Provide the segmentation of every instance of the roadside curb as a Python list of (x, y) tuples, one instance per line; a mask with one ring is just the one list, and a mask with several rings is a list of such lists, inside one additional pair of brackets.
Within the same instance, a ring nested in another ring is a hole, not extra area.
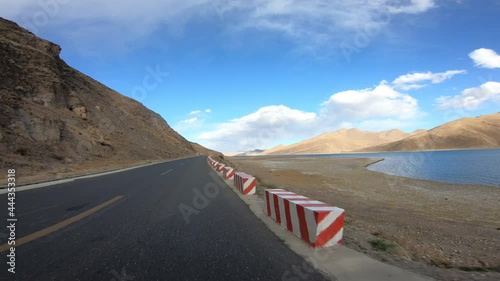
[(332, 280), (345, 281), (398, 281), (402, 280), (407, 281), (430, 281), (434, 279), (401, 269), (397, 267), (386, 264), (371, 258), (361, 253), (343, 246), (337, 246), (314, 249), (282, 227), (269, 217), (267, 215), (265, 211), (266, 208), (265, 201), (256, 195), (244, 195), (236, 191), (231, 180), (226, 180), (218, 173), (219, 177), (249, 208), (265, 225), (293, 251), (300, 256), (304, 258), (304, 264), (291, 265), (290, 270), (283, 273), (283, 280), (300, 280), (304, 276), (295, 275), (294, 268), (301, 270), (303, 274), (307, 273), (307, 269), (314, 268)]

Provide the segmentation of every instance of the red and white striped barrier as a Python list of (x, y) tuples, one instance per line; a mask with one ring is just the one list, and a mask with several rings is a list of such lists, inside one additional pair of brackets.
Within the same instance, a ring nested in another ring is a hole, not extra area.
[(244, 195), (250, 195), (255, 194), (256, 190), (256, 181), (255, 177), (252, 176), (242, 172), (236, 172), (234, 176), (234, 184), (237, 189)]
[(217, 162), (214, 160), (209, 156), (207, 158), (207, 162), (208, 162), (210, 166), (214, 167), (214, 164)]
[(224, 167), (224, 177), (227, 181), (228, 180), (234, 179), (235, 172), (233, 168), (229, 167)]
[(218, 163), (218, 165), (216, 167), (217, 172), (222, 173), (224, 172), (224, 169), (225, 165), (221, 163)]
[(265, 189), (265, 199), (268, 215), (283, 227), (315, 248), (340, 245), (342, 241), (344, 222), (344, 210), (340, 208), (334, 207), (322, 202), (318, 201), (280, 189)]

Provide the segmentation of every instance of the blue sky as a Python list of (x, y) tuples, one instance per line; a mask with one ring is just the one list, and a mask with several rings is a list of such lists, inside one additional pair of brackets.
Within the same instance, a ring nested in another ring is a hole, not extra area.
[(344, 127), (376, 131), (397, 128), (407, 131), (431, 128), (455, 119), (499, 112), (500, 98), (500, 40), (498, 29), (500, 25), (500, 2), (493, 0), (315, 0), (307, 1), (285, 0), (223, 0), (145, 1), (111, 0), (107, 1), (35, 0), (1, 1), (0, 16), (14, 21), (41, 37), (62, 45), (61, 57), (71, 66), (125, 95), (132, 97), (163, 116), (170, 125), (188, 139), (223, 152), (242, 151), (290, 143)]

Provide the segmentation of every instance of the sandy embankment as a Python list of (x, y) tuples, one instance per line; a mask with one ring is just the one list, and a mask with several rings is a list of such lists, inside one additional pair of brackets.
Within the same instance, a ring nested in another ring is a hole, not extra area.
[[(441, 183), (387, 175), (367, 170), (366, 166), (381, 159), (289, 157), (285, 158), (231, 158), (237, 169), (257, 176), (262, 185), (274, 188), (282, 188), (346, 209), (345, 245), (368, 254), (380, 260), (434, 277), (439, 280), (500, 280), (500, 189), (495, 187)], [(375, 251), (369, 242), (376, 239), (383, 239), (395, 245), (387, 251)], [(263, 188), (259, 187), (258, 193), (262, 196)]]

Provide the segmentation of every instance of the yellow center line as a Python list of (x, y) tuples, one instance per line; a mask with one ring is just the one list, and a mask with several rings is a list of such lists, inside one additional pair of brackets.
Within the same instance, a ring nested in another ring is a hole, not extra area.
[[(65, 220), (49, 227), (18, 239), (16, 239), (15, 247), (18, 247), (22, 245), (30, 242), (36, 239), (40, 238), (56, 231), (62, 228), (80, 220), (106, 207), (123, 198), (123, 196), (118, 196), (97, 206), (82, 213)], [(0, 246), (0, 253), (8, 250), (15, 245), (9, 245), (7, 243)]]

